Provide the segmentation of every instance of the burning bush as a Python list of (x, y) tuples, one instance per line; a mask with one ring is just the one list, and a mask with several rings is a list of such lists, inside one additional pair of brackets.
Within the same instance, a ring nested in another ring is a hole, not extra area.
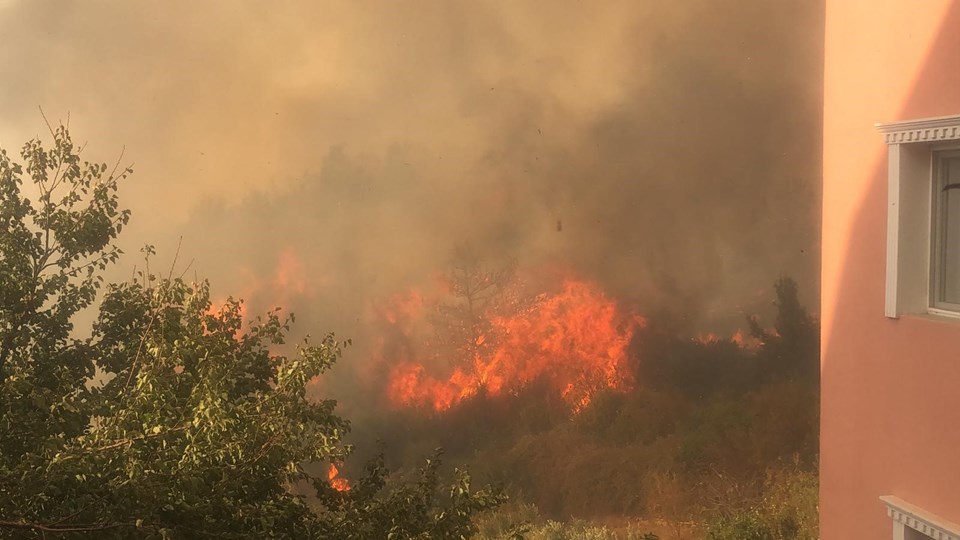
[[(476, 287), (453, 287), (454, 295), (465, 301), (465, 314), (449, 304), (435, 305), (433, 313), (441, 322), (434, 325), (440, 336), (431, 343), (420, 343), (416, 353), (432, 359), (444, 352), (436, 348), (437, 343), (450, 344), (456, 336), (462, 341), (447, 349), (446, 370), (431, 368), (431, 363), (413, 358), (394, 363), (386, 392), (394, 405), (444, 411), (483, 390), (487, 395), (516, 394), (536, 380), (549, 384), (576, 412), (587, 405), (595, 393), (602, 389), (626, 390), (632, 386), (632, 372), (629, 366), (627, 350), (635, 329), (644, 320), (626, 314), (594, 284), (567, 277), (555, 293), (542, 293), (525, 300), (494, 301), (507, 294), (509, 282), (497, 287), (482, 303), (475, 298)], [(398, 320), (397, 312), (412, 318), (411, 312), (390, 310), (391, 322), (398, 328), (414, 326), (411, 322)]]

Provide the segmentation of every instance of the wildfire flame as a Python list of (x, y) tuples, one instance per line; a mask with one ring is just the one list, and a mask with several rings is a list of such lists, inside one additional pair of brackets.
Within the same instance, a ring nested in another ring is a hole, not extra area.
[[(691, 339), (696, 342), (703, 345), (710, 345), (725, 342), (730, 342), (742, 349), (749, 350), (755, 350), (760, 344), (759, 340), (753, 336), (745, 333), (742, 329), (738, 329), (733, 335), (728, 338), (724, 338), (717, 334), (710, 332), (704, 334), (700, 334)], [(771, 333), (775, 333), (775, 330), (770, 330)]]
[[(249, 268), (240, 268), (239, 273), (244, 284), (240, 289), (239, 299), (242, 299), (239, 305), (239, 314), (243, 322), (239, 334), (243, 336), (247, 331), (251, 302), (255, 307), (255, 312), (278, 307), (289, 308), (295, 299), (302, 297), (313, 297), (316, 293), (310, 281), (326, 284), (328, 279), (321, 275), (308, 277), (307, 268), (293, 249), (288, 247), (281, 250), (278, 254), (269, 279), (264, 279)], [(229, 300), (225, 297), (211, 298), (211, 304), (206, 313), (212, 315), (220, 314), (227, 306)]]
[(760, 341), (755, 337), (744, 333), (743, 329), (738, 329), (730, 339), (735, 344), (742, 349), (751, 350), (757, 349), (760, 345)]
[(712, 332), (697, 335), (693, 340), (700, 344), (707, 345), (717, 343), (723, 340), (720, 336)]
[(642, 318), (628, 316), (594, 284), (567, 278), (558, 293), (540, 295), (528, 306), (513, 314), (488, 316), (489, 332), (475, 337), (474, 357), (469, 361), (456, 367), (445, 377), (434, 376), (422, 362), (402, 361), (392, 368), (387, 388), (388, 397), (396, 405), (412, 407), (429, 407), (436, 411), (444, 411), (484, 389), (488, 395), (515, 393), (535, 380), (545, 379), (576, 413), (589, 403), (592, 395), (604, 388), (626, 390), (632, 383), (627, 363), (627, 349), (636, 327), (646, 323)]
[(348, 480), (339, 476), (339, 469), (334, 465), (330, 463), (328, 471), (328, 481), (335, 490), (343, 492), (351, 489)]

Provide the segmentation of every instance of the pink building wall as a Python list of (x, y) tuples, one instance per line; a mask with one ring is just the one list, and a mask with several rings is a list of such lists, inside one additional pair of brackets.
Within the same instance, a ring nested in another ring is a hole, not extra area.
[(887, 181), (886, 147), (874, 123), (960, 114), (960, 2), (945, 0), (826, 0), (825, 29), (822, 285), (821, 539), (891, 538), (891, 523), (878, 496), (894, 495), (949, 520), (960, 522), (960, 345), (960, 320), (944, 321), (912, 316), (890, 319), (884, 317)]

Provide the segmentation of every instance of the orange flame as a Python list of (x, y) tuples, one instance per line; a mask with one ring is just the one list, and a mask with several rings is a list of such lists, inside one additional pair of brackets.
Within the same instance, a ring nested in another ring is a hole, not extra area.
[(335, 490), (343, 492), (351, 489), (348, 480), (339, 476), (339, 469), (334, 465), (330, 463), (328, 471), (328, 481)]
[(752, 335), (745, 334), (742, 329), (738, 329), (735, 334), (731, 338), (732, 342), (742, 349), (751, 350), (756, 350), (760, 345), (760, 340)]
[(760, 346), (760, 340), (750, 335), (744, 333), (742, 329), (738, 329), (728, 339), (709, 331), (705, 334), (700, 334), (696, 337), (690, 339), (702, 345), (713, 345), (719, 343), (732, 343), (742, 349), (753, 350)]
[[(229, 307), (227, 298), (211, 300), (210, 305), (203, 314), (217, 317), (222, 316)], [(241, 327), (237, 333), (241, 336), (246, 333), (248, 313), (248, 308), (246, 302), (241, 301), (238, 306), (238, 314), (241, 319)], [(205, 327), (203, 331), (204, 335), (207, 335), (211, 332)]]
[(403, 293), (394, 295), (389, 302), (376, 306), (377, 313), (389, 323), (394, 325), (403, 322), (408, 322), (420, 316), (424, 306), (424, 299), (419, 291), (412, 289)]
[(627, 390), (632, 383), (627, 364), (627, 349), (636, 327), (645, 323), (640, 317), (627, 317), (596, 285), (567, 278), (557, 294), (542, 294), (527, 308), (511, 315), (490, 316), (491, 332), (475, 337), (478, 347), (471, 362), (457, 367), (445, 378), (432, 375), (421, 362), (401, 362), (392, 368), (387, 393), (392, 403), (403, 406), (429, 407), (436, 411), (443, 411), (476, 394), (482, 387), (490, 395), (515, 393), (533, 381), (541, 378), (549, 382), (576, 413), (588, 404), (593, 394), (604, 388)]
[(728, 338), (724, 338), (719, 335), (712, 332), (708, 332), (704, 334), (700, 334), (691, 339), (696, 342), (703, 345), (711, 345), (726, 342), (732, 343), (741, 349), (750, 350), (754, 350), (760, 346), (759, 340), (751, 335), (745, 334), (742, 329), (738, 329), (735, 333)]
[[(249, 313), (252, 309), (255, 313), (278, 307), (289, 308), (294, 301), (304, 296), (311, 297), (315, 295), (315, 284), (327, 285), (329, 281), (324, 275), (313, 272), (308, 280), (308, 270), (295, 251), (288, 247), (279, 252), (269, 279), (263, 279), (250, 268), (242, 267), (238, 270), (243, 283), (238, 297), (241, 301), (239, 308), (239, 314), (243, 322), (239, 334), (243, 335), (247, 332)], [(211, 298), (211, 307), (205, 312), (210, 315), (218, 315), (226, 308), (228, 299), (224, 297)]]
[(288, 247), (280, 252), (274, 272), (273, 281), (274, 287), (278, 293), (286, 297), (292, 294), (299, 295), (304, 294), (308, 288), (307, 274), (304, 265), (301, 261), (296, 252)]
[(705, 334), (700, 334), (692, 339), (698, 343), (705, 345), (708, 345), (722, 341), (722, 338), (713, 332), (709, 332)]

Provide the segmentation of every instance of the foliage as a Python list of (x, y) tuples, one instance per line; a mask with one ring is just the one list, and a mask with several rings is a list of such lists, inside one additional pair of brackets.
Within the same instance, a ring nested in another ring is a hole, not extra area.
[[(413, 415), (389, 422), (397, 428), (384, 427), (392, 448), (403, 448), (406, 440), (446, 446), (454, 463), (469, 464), (480, 477), (507, 485), (513, 500), (535, 503), (544, 519), (601, 519), (614, 514), (663, 519), (675, 525), (657, 531), (663, 536), (692, 537), (724, 510), (730, 514), (758, 505), (780, 485), (767, 479), (769, 471), (793, 470), (808, 477), (816, 478), (818, 442), (817, 322), (799, 305), (795, 283), (784, 278), (775, 284), (777, 315), (768, 329), (753, 319), (754, 343), (740, 344), (724, 339), (697, 340), (670, 332), (653, 322), (637, 334), (634, 348), (637, 386), (628, 392), (602, 391), (576, 415), (549, 399), (551, 394), (535, 384), (513, 395), (490, 396), (481, 393), (438, 416)], [(803, 528), (816, 527), (816, 496), (790, 503), (805, 516)], [(767, 518), (772, 507), (762, 507), (756, 515)], [(533, 519), (528, 532), (537, 530)], [(749, 527), (749, 519), (737, 526)]]
[(773, 540), (777, 539), (775, 527), (765, 522), (764, 517), (756, 510), (750, 510), (728, 518), (722, 518), (708, 533), (708, 539), (713, 540)]
[(768, 378), (809, 379), (819, 381), (819, 326), (817, 322), (799, 302), (797, 282), (789, 278), (781, 278), (775, 283), (776, 301), (777, 314), (773, 331), (765, 330), (753, 316), (749, 319), (751, 334), (762, 342), (758, 357)]
[(521, 538), (527, 540), (659, 540), (659, 536), (636, 524), (629, 524), (625, 529), (617, 530), (604, 526), (593, 525), (581, 520), (574, 520), (570, 522), (563, 522), (551, 520), (541, 521), (537, 507), (531, 504), (519, 504), (508, 508), (504, 508), (485, 514), (478, 519), (478, 540), (512, 540)]
[(638, 335), (636, 341), (636, 354), (639, 358), (637, 378), (652, 388), (680, 391), (689, 400), (703, 400), (719, 394), (738, 394), (754, 390), (771, 381), (803, 379), (812, 382), (818, 380), (819, 366), (819, 325), (799, 302), (797, 284), (791, 278), (781, 278), (774, 285), (777, 312), (773, 327), (769, 329), (764, 328), (756, 317), (748, 317), (751, 336), (759, 343), (755, 349), (741, 347), (731, 339), (697, 340), (677, 334), (655, 322)]
[(744, 509), (721, 513), (713, 522), (707, 532), (707, 539), (712, 540), (815, 540), (818, 536), (817, 504), (818, 486), (816, 474), (792, 469), (771, 471), (767, 477), (765, 494), (759, 503)]
[[(4, 150), (0, 149), (0, 388), (0, 442), (0, 464), (6, 471), (48, 448), (84, 433), (90, 419), (89, 406), (94, 396), (84, 383), (95, 373), (91, 343), (70, 338), (74, 314), (91, 305), (102, 282), (100, 272), (120, 255), (112, 242), (128, 220), (129, 212), (119, 209), (116, 198), (117, 182), (131, 171), (107, 172), (107, 165), (81, 161), (65, 127), (53, 131), (54, 147), (46, 150), (38, 139), (24, 145), (20, 154), (26, 166), (13, 162)], [(27, 192), (37, 197), (32, 201), (22, 193), (24, 171), (32, 179)]]
[(585, 522), (576, 520), (568, 523), (551, 520), (547, 520), (544, 524), (527, 526), (520, 532), (512, 532), (505, 534), (482, 534), (476, 537), (480, 540), (511, 540), (515, 538), (527, 540), (617, 540), (619, 536), (605, 526), (593, 526)]
[(628, 529), (626, 536), (626, 540), (660, 540), (659, 536), (653, 533), (647, 532), (642, 533), (634, 531), (632, 527)]
[[(455, 480), (441, 501), (435, 490), (439, 481), (438, 469), (440, 464), (439, 452), (420, 469), (416, 483), (397, 487), (383, 497), (377, 496), (386, 483), (387, 478), (381, 457), (368, 462), (368, 474), (348, 492), (336, 492), (336, 501), (326, 503), (326, 510), (320, 512), (322, 527), (320, 537), (350, 540), (398, 539), (469, 538), (478, 532), (473, 516), (500, 505), (506, 499), (503, 495), (488, 489), (472, 491), (470, 475), (461, 470), (455, 471)], [(319, 483), (316, 488), (334, 494), (330, 487)]]
[(530, 532), (526, 537), (529, 540), (616, 540), (614, 533), (605, 527), (592, 526), (582, 521), (574, 521), (570, 523), (563, 523), (555, 521), (547, 521), (546, 524)]
[[(93, 304), (102, 281), (101, 271), (120, 254), (112, 243), (130, 215), (118, 207), (116, 185), (128, 172), (106, 174), (106, 165), (81, 162), (65, 128), (52, 131), (55, 146), (49, 150), (33, 140), (20, 152), (26, 166), (15, 164), (0, 150), (0, 431), (0, 537), (35, 538), (54, 533), (96, 533), (104, 537), (167, 538), (462, 538), (474, 533), (473, 514), (501, 503), (503, 496), (488, 489), (473, 491), (468, 474), (460, 471), (446, 493), (439, 493), (438, 459), (428, 460), (414, 483), (398, 484), (389, 478), (381, 457), (373, 459), (348, 491), (338, 491), (328, 481), (325, 468), (308, 464), (340, 464), (352, 449), (341, 442), (350, 425), (334, 413), (335, 402), (308, 400), (305, 387), (339, 358), (343, 345), (330, 334), (315, 344), (305, 341), (292, 349), (283, 341), (293, 319), (273, 311), (246, 324), (239, 300), (212, 306), (208, 285), (141, 272), (138, 280), (106, 287), (90, 338), (73, 338), (72, 316)], [(25, 188), (38, 192), (37, 204), (22, 195)], [(23, 188), (24, 170), (33, 183)], [(310, 499), (296, 492), (307, 488)]]
[(512, 540), (518, 538), (523, 538), (540, 519), (540, 513), (536, 505), (528, 503), (516, 503), (503, 506), (494, 511), (478, 516), (476, 520), (478, 530), (477, 539), (482, 540)]

